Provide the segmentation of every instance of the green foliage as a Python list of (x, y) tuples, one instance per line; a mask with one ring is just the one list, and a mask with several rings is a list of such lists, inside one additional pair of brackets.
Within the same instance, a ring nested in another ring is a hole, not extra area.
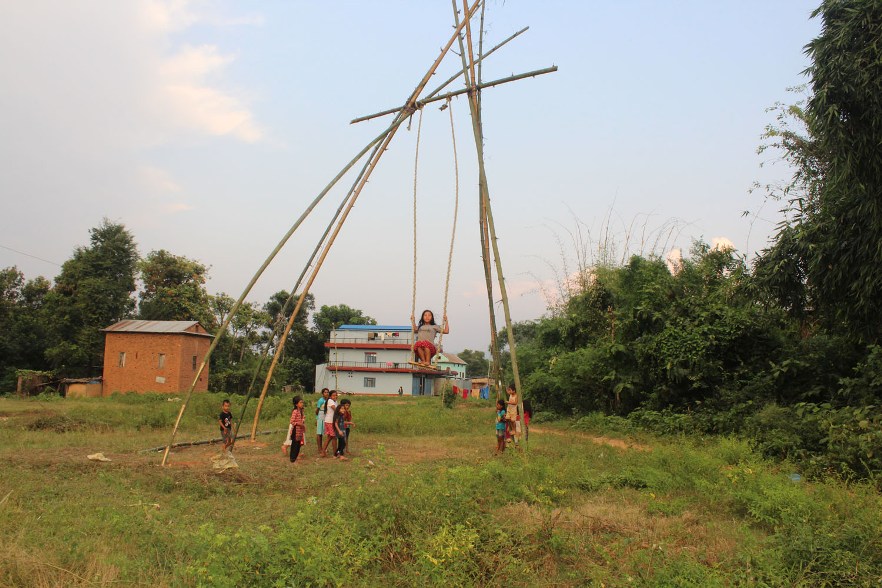
[(43, 276), (26, 282), (23, 274), (15, 267), (0, 269), (0, 393), (15, 389), (17, 373), (17, 369), (37, 369), (45, 366), (44, 354), (50, 338), (50, 326), (45, 308), (45, 298), (51, 286)]
[(51, 344), (45, 352), (52, 368), (71, 375), (100, 375), (102, 365), (104, 337), (100, 330), (130, 316), (134, 308), (135, 277), (138, 254), (133, 236), (124, 226), (104, 219), (101, 225), (90, 230), (90, 246), (77, 248), (71, 258), (63, 264), (61, 272), (55, 279), (55, 285), (45, 296), (46, 321), (52, 331)]
[(808, 474), (817, 477), (833, 474), (846, 479), (871, 480), (881, 489), (879, 474), (882, 469), (882, 415), (875, 405), (837, 408), (827, 404), (800, 403), (792, 407), (768, 405), (747, 421), (746, 430), (756, 445), (765, 455), (798, 463)]
[(633, 257), (625, 267), (600, 269), (586, 291), (573, 297), (558, 315), (535, 321), (516, 330), (527, 394), (536, 399), (545, 410), (587, 412), (597, 410), (626, 414), (641, 405), (655, 410), (678, 409), (715, 399), (720, 389), (733, 388), (755, 378), (776, 356), (782, 344), (785, 325), (783, 314), (755, 305), (746, 266), (731, 250), (713, 250), (703, 243), (696, 244), (690, 259), (684, 260), (673, 275), (662, 261)]
[(471, 378), (486, 377), (489, 369), (489, 361), (485, 356), (484, 351), (478, 351), (465, 349), (457, 354), (467, 365), (466, 372), (467, 376)]
[(763, 254), (757, 270), (768, 293), (801, 320), (808, 320), (810, 308), (817, 323), (860, 341), (878, 342), (882, 334), (882, 320), (878, 312), (878, 294), (882, 286), (882, 250), (877, 246), (882, 238), (882, 164), (877, 152), (882, 141), (882, 48), (877, 40), (882, 36), (882, 6), (873, 0), (824, 0), (812, 16), (822, 18), (822, 33), (806, 46), (812, 63), (807, 72), (811, 77), (811, 93), (804, 111), (799, 105), (785, 111), (788, 117), (805, 124), (805, 133), (794, 132), (785, 125), (766, 133), (795, 169), (791, 186), (798, 188), (788, 201), (789, 217), (781, 224), (774, 245)]
[(834, 492), (831, 485), (819, 486), (809, 493), (789, 477), (744, 463), (727, 471), (727, 481), (722, 482), (720, 490), (731, 497), (733, 507), (744, 513), (770, 532), (768, 566), (762, 575), (766, 581), (780, 581), (778, 574), (789, 576), (791, 585), (822, 586), (865, 585), (871, 577), (882, 573), (878, 558), (882, 553), (879, 525), (874, 521), (852, 516), (879, 499), (862, 487), (853, 488), (850, 500), (838, 503), (832, 499)]
[(579, 427), (599, 413), (627, 415), (627, 426), (618, 430), (641, 429), (667, 435), (740, 434), (750, 437), (765, 455), (795, 461), (812, 476), (831, 472), (850, 479), (875, 479), (880, 470), (878, 428), (873, 409), (882, 402), (882, 350), (875, 346), (863, 347), (846, 335), (819, 329), (807, 335), (801, 317), (789, 317), (773, 304), (756, 304), (758, 289), (743, 260), (729, 250), (715, 250), (699, 242), (672, 274), (661, 261), (633, 257), (625, 267), (598, 269), (584, 292), (576, 294), (553, 316), (517, 325), (516, 333), (527, 395), (536, 400), (541, 411), (582, 416)]
[(139, 318), (146, 320), (166, 320), (197, 321), (205, 327), (213, 324), (208, 295), (204, 287), (207, 269), (203, 264), (185, 257), (175, 255), (163, 249), (149, 253), (138, 265), (143, 288), (139, 296)]
[(339, 304), (337, 305), (323, 305), (313, 316), (313, 323), (317, 332), (321, 337), (323, 342), (329, 340), (331, 331), (344, 324), (361, 325), (373, 325), (377, 324), (375, 319), (368, 316), (364, 315), (362, 311), (350, 307), (345, 304)]
[(442, 403), (444, 407), (450, 409), (454, 407), (456, 403), (457, 397), (453, 390), (453, 385), (448, 381), (446, 381), (443, 386), (441, 392), (441, 397)]
[(868, 348), (868, 353), (865, 359), (856, 365), (854, 377), (843, 378), (840, 383), (839, 399), (849, 405), (863, 406), (874, 404), (882, 404), (882, 347), (874, 345)]

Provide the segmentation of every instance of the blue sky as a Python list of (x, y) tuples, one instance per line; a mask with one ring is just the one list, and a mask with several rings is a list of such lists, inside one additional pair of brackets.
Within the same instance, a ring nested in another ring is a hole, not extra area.
[[(211, 265), (209, 291), (238, 295), (270, 250), (304, 208), (345, 163), (384, 127), (382, 120), (350, 125), (351, 118), (402, 103), (452, 32), (451, 4), (445, 1), (227, 2), (136, 0), (125, 3), (83, 0), (66, 3), (39, 1), (0, 4), (0, 154), (6, 170), (0, 176), (0, 268), (16, 264), (28, 277), (56, 275), (61, 264), (105, 216), (132, 229), (142, 254), (161, 247)], [(629, 251), (664, 253), (673, 246), (687, 250), (693, 238), (728, 239), (748, 257), (763, 246), (779, 217), (777, 203), (767, 203), (749, 187), (787, 177), (787, 170), (754, 153), (775, 102), (796, 100), (786, 89), (805, 82), (803, 46), (818, 33), (820, 22), (808, 19), (815, 2), (585, 2), (488, 1), (485, 41), (489, 47), (526, 25), (530, 30), (486, 60), (485, 81), (556, 64), (559, 72), (486, 90), (483, 101), (489, 183), (515, 321), (540, 317), (556, 280), (574, 268), (575, 249), (569, 234), (579, 229), (591, 255), (607, 230), (617, 258)], [(410, 314), (415, 128), (399, 132), (344, 228), (313, 289), (319, 304), (350, 304), (385, 323), (402, 324)], [(455, 181), (448, 114), (433, 107), (424, 111), (418, 182), (418, 306), (441, 310)], [(453, 102), (460, 170), (460, 213), (450, 292), (448, 349), (486, 348), (488, 327), (477, 236), (475, 151), (464, 98)], [(261, 302), (278, 289), (290, 288), (343, 193), (338, 190), (309, 218), (249, 297)], [(459, 57), (453, 55), (440, 67), (440, 80), (456, 71)]]

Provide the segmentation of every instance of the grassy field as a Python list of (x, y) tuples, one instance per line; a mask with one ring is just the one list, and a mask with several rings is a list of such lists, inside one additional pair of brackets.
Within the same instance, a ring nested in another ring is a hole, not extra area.
[[(764, 462), (743, 441), (619, 436), (604, 429), (604, 418), (583, 419), (581, 428), (570, 422), (539, 422), (532, 428), (528, 450), (494, 457), (493, 409), (487, 401), (461, 401), (450, 411), (433, 398), (354, 398), (353, 460), (317, 459), (314, 441), (306, 446), (304, 466), (291, 466), (280, 452), (281, 434), (237, 443), (238, 469), (214, 474), (210, 460), (218, 446), (175, 449), (168, 467), (160, 466), (161, 454), (138, 451), (166, 443), (180, 403), (163, 396), (125, 396), (88, 400), (0, 399), (0, 586), (407, 586), (436, 584), (473, 586), (879, 586), (882, 581), (882, 499), (869, 487), (797, 480), (788, 466)], [(206, 394), (193, 398), (178, 440), (213, 438), (221, 395)], [(260, 429), (286, 428), (289, 398), (268, 398)], [(101, 451), (113, 461), (89, 462), (85, 455)], [(238, 417), (241, 398), (233, 397), (234, 414)]]

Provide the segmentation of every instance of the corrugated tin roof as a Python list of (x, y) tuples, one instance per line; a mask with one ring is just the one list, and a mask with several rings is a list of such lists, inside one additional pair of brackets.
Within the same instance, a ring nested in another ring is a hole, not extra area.
[(101, 330), (105, 332), (124, 332), (147, 333), (179, 333), (207, 337), (213, 337), (207, 333), (195, 332), (188, 330), (195, 326), (199, 325), (198, 321), (159, 321), (137, 320), (124, 320)]
[(370, 325), (341, 325), (336, 330), (362, 331), (385, 332), (410, 332), (412, 327), (408, 326)]
[(467, 365), (467, 363), (456, 355), (451, 353), (442, 352), (441, 355), (446, 359), (446, 363), (451, 363), (458, 364)]

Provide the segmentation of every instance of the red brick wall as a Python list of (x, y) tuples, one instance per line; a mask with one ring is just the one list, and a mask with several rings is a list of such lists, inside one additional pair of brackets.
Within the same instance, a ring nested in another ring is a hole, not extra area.
[[(188, 390), (197, 371), (193, 368), (193, 356), (196, 356), (196, 369), (198, 369), (210, 346), (210, 338), (182, 334), (107, 332), (105, 341), (103, 395), (109, 395), (115, 392), (149, 392), (176, 393)], [(208, 367), (206, 366), (194, 391), (208, 391)], [(125, 352), (125, 367), (119, 367), (119, 354)], [(164, 367), (158, 368), (159, 354), (165, 354)]]

